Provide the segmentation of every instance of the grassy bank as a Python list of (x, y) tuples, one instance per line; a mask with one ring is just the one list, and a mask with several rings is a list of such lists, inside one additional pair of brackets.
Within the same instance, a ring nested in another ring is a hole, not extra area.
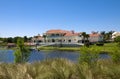
[(40, 50), (53, 50), (66, 51), (80, 51), (80, 47), (54, 47), (50, 46), (48, 47), (41, 47), (37, 49)]
[[(115, 51), (116, 50), (120, 50), (117, 46), (117, 44), (115, 43), (107, 43), (105, 44), (103, 45), (105, 46), (100, 46), (92, 45), (88, 48), (86, 48), (90, 50), (95, 49), (101, 51), (99, 53), (103, 52), (107, 53), (111, 53)], [(50, 46), (52, 47), (41, 47), (37, 49), (40, 50), (54, 50), (67, 51), (81, 51), (84, 47), (85, 46), (79, 47), (54, 47)]]
[(120, 63), (118, 64), (116, 64), (109, 60), (101, 60), (97, 61), (94, 65), (90, 66), (89, 64), (85, 63), (86, 62), (80, 64), (78, 63), (73, 63), (65, 59), (51, 59), (47, 60), (43, 60), (45, 61), (29, 64), (31, 63), (17, 64), (0, 64), (0, 79), (120, 79)]

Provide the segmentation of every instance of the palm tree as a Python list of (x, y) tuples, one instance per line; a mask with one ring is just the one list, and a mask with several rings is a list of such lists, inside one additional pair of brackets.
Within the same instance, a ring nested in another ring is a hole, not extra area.
[(105, 41), (106, 34), (105, 31), (103, 31), (100, 33), (103, 37), (103, 41)]
[(89, 34), (85, 34), (87, 35), (85, 36), (87, 40), (86, 46), (89, 47), (89, 39), (88, 38), (90, 37)]
[(108, 32), (109, 36), (109, 40), (113, 39), (112, 38), (112, 35), (114, 32), (115, 31), (110, 31)]
[(106, 33), (105, 31), (102, 31), (101, 34), (103, 36), (103, 40), (106, 41), (107, 40), (111, 40), (112, 34), (114, 31), (110, 31)]
[(45, 34), (43, 35), (44, 41), (46, 44), (46, 35)]
[(85, 44), (86, 32), (84, 32), (82, 33), (83, 39), (83, 43)]
[(89, 34), (85, 34), (87, 35), (85, 36), (87, 40), (88, 43), (88, 38), (90, 37)]

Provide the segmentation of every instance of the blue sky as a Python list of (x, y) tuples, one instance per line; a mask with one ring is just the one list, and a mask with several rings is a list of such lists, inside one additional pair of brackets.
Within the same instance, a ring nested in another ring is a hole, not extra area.
[(109, 31), (113, 30), (116, 31), (120, 31), (120, 0), (0, 0), (0, 37), (5, 37), (24, 36), (33, 36), (39, 34), (37, 33), (41, 34), (50, 29), (59, 29), (70, 30), (74, 30), (77, 32), (81, 32), (85, 31), (85, 32), (89, 33), (92, 31)]

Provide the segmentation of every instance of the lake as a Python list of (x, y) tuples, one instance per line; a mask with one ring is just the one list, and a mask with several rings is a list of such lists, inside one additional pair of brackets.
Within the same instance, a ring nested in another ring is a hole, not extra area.
[[(32, 51), (31, 51), (29, 59), (28, 63), (29, 62), (33, 62), (40, 61), (51, 58), (64, 58), (70, 60), (74, 62), (77, 62), (80, 55), (80, 53), (79, 52), (71, 51), (38, 51), (34, 50)], [(14, 61), (14, 51), (12, 50), (0, 50), (0, 62), (11, 63), (15, 62)], [(100, 58), (105, 59), (111, 57), (109, 55), (105, 54), (100, 54)]]

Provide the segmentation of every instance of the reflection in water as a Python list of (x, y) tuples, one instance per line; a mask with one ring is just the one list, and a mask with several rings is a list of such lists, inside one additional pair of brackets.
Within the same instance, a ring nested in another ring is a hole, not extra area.
[(0, 62), (4, 62), (9, 63), (10, 62), (14, 62), (14, 56), (13, 52), (15, 51), (11, 50), (0, 50)]
[(73, 52), (59, 51), (48, 51), (50, 52), (46, 51), (38, 51), (40, 52), (36, 51), (33, 51), (30, 56), (30, 58), (29, 62), (38, 61), (51, 58), (66, 58), (72, 61), (76, 62), (79, 56), (79, 53), (77, 52)]
[[(78, 58), (80, 54), (79, 52), (75, 52), (71, 51), (72, 52), (68, 51), (39, 51), (33, 50), (35, 51), (32, 51), (30, 55), (29, 60), (28, 62), (32, 62), (39, 61), (50, 58), (65, 58), (70, 60), (74, 62), (77, 62), (78, 60)], [(0, 62), (7, 62), (7, 63), (11, 62), (9, 63), (14, 62), (14, 51), (12, 50), (3, 50), (5, 51), (1, 50), (0, 51)], [(100, 58), (105, 59), (106, 58), (108, 58), (111, 57), (106, 54), (100, 54)]]

